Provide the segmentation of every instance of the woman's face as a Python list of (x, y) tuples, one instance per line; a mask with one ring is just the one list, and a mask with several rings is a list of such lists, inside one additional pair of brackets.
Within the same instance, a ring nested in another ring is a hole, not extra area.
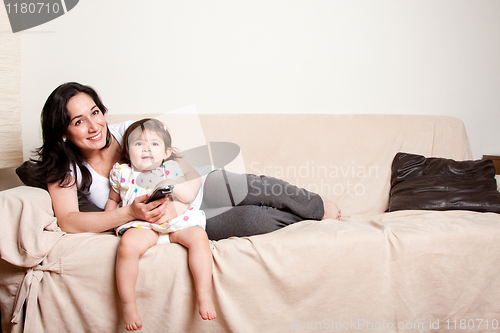
[(135, 170), (142, 172), (154, 170), (160, 166), (164, 159), (166, 159), (170, 156), (172, 152), (171, 148), (166, 148), (161, 136), (154, 131), (146, 130), (143, 132), (139, 126), (137, 129), (133, 131), (129, 138), (128, 146), (129, 150), (130, 160)]
[(91, 97), (83, 92), (71, 97), (67, 104), (67, 108), (70, 116), (70, 123), (67, 129), (67, 138), (83, 152), (98, 150), (104, 147), (106, 143), (107, 128), (104, 116)]

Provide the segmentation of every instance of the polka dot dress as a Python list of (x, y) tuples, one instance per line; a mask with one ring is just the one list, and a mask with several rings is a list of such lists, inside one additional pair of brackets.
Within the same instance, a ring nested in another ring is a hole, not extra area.
[[(119, 193), (122, 201), (121, 205), (124, 206), (130, 205), (136, 198), (145, 194), (151, 194), (157, 184), (163, 180), (174, 180), (184, 175), (178, 163), (172, 160), (168, 160), (160, 167), (148, 174), (144, 174), (133, 170), (130, 164), (115, 164), (110, 173), (110, 185), (115, 192)], [(204, 212), (194, 205), (188, 208), (184, 214), (178, 216), (172, 220), (162, 224), (152, 224), (142, 221), (131, 221), (115, 229), (118, 236), (130, 228), (145, 228), (152, 229), (162, 234), (166, 234), (184, 229), (189, 227), (198, 226), (205, 228), (206, 224), (206, 218)]]

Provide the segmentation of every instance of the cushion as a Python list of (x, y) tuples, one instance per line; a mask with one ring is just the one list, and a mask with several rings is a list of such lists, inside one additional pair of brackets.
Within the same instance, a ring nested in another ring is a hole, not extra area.
[(28, 186), (36, 187), (47, 190), (47, 185), (39, 180), (35, 177), (34, 178), (33, 173), (34, 163), (30, 161), (25, 161), (24, 163), (15, 170), (17, 175), (24, 184)]
[(392, 164), (391, 185), (389, 205), (388, 211), (407, 210), (469, 210), (483, 212), (491, 212), (500, 213), (500, 194), (497, 190), (494, 165), (491, 160), (457, 161), (450, 159), (432, 157), (428, 158), (418, 155), (399, 152), (395, 157)]

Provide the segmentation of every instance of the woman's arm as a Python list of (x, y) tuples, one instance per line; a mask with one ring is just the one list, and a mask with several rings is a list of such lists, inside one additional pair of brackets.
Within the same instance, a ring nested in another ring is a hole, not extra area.
[(58, 181), (54, 183), (48, 184), (48, 188), (52, 201), (54, 212), (57, 218), (59, 227), (64, 231), (69, 233), (92, 232), (96, 233), (108, 230), (135, 219), (148, 221), (152, 222), (158, 219), (163, 212), (167, 201), (166, 197), (146, 205), (144, 201), (148, 198), (148, 194), (135, 199), (134, 203), (128, 206), (102, 212), (80, 212), (78, 206), (77, 190), (76, 185), (69, 187), (63, 187), (59, 186)]

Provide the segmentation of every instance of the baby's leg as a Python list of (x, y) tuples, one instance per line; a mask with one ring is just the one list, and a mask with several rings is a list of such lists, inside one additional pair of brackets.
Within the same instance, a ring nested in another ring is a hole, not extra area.
[(130, 331), (140, 330), (142, 327), (142, 323), (136, 307), (135, 296), (135, 287), (139, 271), (139, 258), (150, 248), (156, 244), (159, 236), (155, 231), (149, 229), (131, 228), (126, 231), (121, 238), (118, 248), (116, 262), (116, 272), (117, 286), (123, 309), (123, 317), (125, 324), (125, 328)]
[(216, 311), (211, 297), (212, 277), (212, 271), (213, 259), (207, 235), (204, 229), (200, 227), (191, 227), (170, 234), (170, 241), (173, 243), (178, 243), (188, 248), (189, 266), (193, 276), (197, 296), (197, 300), (201, 317), (206, 320), (211, 320), (216, 318)]

